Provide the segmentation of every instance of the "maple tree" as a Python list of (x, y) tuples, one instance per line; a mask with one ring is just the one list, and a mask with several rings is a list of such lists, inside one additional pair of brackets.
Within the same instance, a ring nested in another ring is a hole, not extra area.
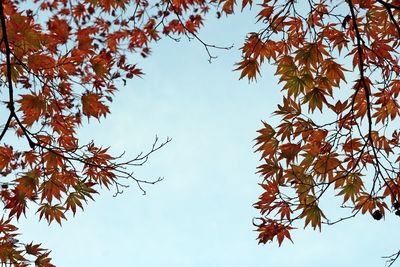
[[(146, 1), (52, 1), (11, 1), (1, 0), (0, 5), (1, 38), (0, 43), (2, 102), (3, 125), (0, 131), (0, 172), (2, 177), (0, 195), (3, 205), (3, 217), (0, 221), (0, 262), (2, 266), (53, 266), (48, 251), (39, 244), (22, 242), (14, 222), (26, 212), (27, 207), (36, 207), (38, 217), (51, 223), (55, 221), (61, 225), (69, 213), (74, 215), (89, 200), (93, 199), (99, 188), (114, 189), (116, 195), (129, 185), (125, 180), (132, 180), (144, 192), (143, 184), (153, 184), (161, 180), (143, 180), (136, 177), (132, 168), (143, 165), (153, 153), (171, 140), (160, 142), (157, 137), (150, 150), (130, 159), (124, 159), (121, 155), (113, 156), (108, 152), (109, 148), (97, 146), (93, 141), (85, 144), (77, 138), (77, 131), (84, 123), (84, 119), (102, 119), (110, 112), (109, 105), (118, 86), (123, 86), (127, 79), (142, 75), (142, 71), (134, 64), (128, 63), (127, 53), (137, 53), (144, 57), (150, 54), (149, 43), (159, 39), (160, 28), (166, 35), (183, 32), (176, 20), (166, 18), (170, 3), (163, 3), (154, 14)], [(196, 17), (186, 24), (185, 29), (195, 30), (202, 21)]]
[[(256, 139), (257, 150), (261, 155), (262, 164), (258, 170), (263, 179), (261, 183), (263, 192), (255, 206), (262, 216), (254, 222), (259, 233), (259, 243), (265, 243), (276, 239), (280, 246), (284, 239), (292, 240), (290, 233), (296, 221), (304, 221), (304, 227), (310, 226), (314, 229), (321, 229), (322, 224), (330, 225), (355, 217), (359, 214), (370, 214), (374, 220), (380, 220), (385, 216), (400, 215), (400, 132), (398, 128), (400, 81), (400, 1), (396, 0), (294, 1), (265, 0), (259, 6), (258, 21), (262, 25), (261, 30), (249, 34), (242, 48), (244, 58), (236, 65), (242, 77), (253, 81), (260, 74), (261, 66), (267, 62), (276, 67), (276, 75), (282, 85), (283, 100), (274, 113), (282, 122), (276, 126), (265, 122)], [(341, 207), (349, 211), (346, 217), (333, 218), (320, 206), (331, 193), (343, 201)], [(231, 1), (224, 1), (225, 12), (231, 13), (233, 5)], [(388, 257), (389, 266), (399, 257), (400, 251)], [(252, 1), (243, 0), (242, 6), (251, 5)]]
[[(259, 233), (259, 243), (265, 243), (277, 239), (279, 246), (285, 238), (291, 240), (290, 232), (298, 220), (315, 229), (320, 229), (322, 224), (332, 224), (363, 214), (369, 214), (378, 221), (390, 212), (400, 215), (400, 160), (399, 151), (400, 133), (394, 123), (399, 115), (400, 69), (399, 62), (400, 0), (345, 0), (340, 2), (331, 0), (264, 0), (257, 3), (247, 0), (238, 3), (234, 0), (165, 0), (159, 1), (137, 0), (36, 0), (32, 1), (0, 0), (0, 49), (2, 97), (2, 114), (7, 114), (0, 132), (0, 171), (2, 176), (0, 196), (4, 204), (4, 216), (0, 221), (0, 263), (9, 266), (53, 266), (48, 251), (39, 244), (23, 243), (19, 239), (14, 221), (24, 214), (28, 205), (36, 206), (39, 218), (60, 223), (95, 195), (99, 187), (114, 188), (118, 195), (126, 185), (122, 179), (131, 179), (142, 189), (142, 184), (158, 182), (137, 179), (130, 168), (144, 164), (150, 155), (166, 143), (155, 142), (150, 150), (130, 160), (110, 155), (107, 149), (91, 143), (81, 144), (76, 132), (86, 119), (103, 119), (110, 111), (109, 106), (118, 87), (126, 84), (126, 80), (143, 74), (139, 67), (128, 59), (128, 53), (148, 57), (151, 53), (151, 44), (165, 36), (176, 40), (181, 35), (197, 40), (203, 45), (211, 60), (210, 48), (229, 49), (205, 43), (197, 34), (207, 13), (214, 9), (218, 17), (234, 14), (237, 5), (254, 10), (260, 30), (249, 33), (242, 48), (243, 56), (236, 66), (241, 78), (257, 79), (263, 66), (275, 66), (284, 97), (274, 114), (281, 118), (281, 125), (274, 126), (265, 122), (256, 140), (263, 164), (259, 168), (263, 193), (255, 206), (262, 214), (254, 223)], [(319, 205), (329, 193), (343, 200), (342, 207), (351, 211), (347, 217), (332, 219)], [(10, 134), (20, 139), (17, 146), (4, 141)], [(390, 264), (400, 256), (399, 252), (388, 257)]]

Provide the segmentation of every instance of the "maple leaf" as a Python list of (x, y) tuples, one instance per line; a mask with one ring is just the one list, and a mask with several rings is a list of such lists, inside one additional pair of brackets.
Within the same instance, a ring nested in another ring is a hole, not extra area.
[(78, 182), (75, 186), (74, 184), (74, 188), (78, 194), (84, 197), (85, 200), (87, 196), (89, 199), (94, 200), (92, 195), (98, 193), (97, 191), (93, 189), (93, 187), (95, 184), (96, 183), (84, 181), (86, 182)]
[(324, 48), (324, 46), (319, 43), (308, 43), (304, 45), (304, 46), (297, 50), (296, 57), (295, 55), (295, 60), (302, 64), (306, 65), (309, 69), (311, 67), (316, 68), (318, 63), (319, 62), (323, 61), (323, 54), (327, 55), (327, 53)]
[(67, 210), (71, 209), (74, 215), (75, 215), (77, 206), (81, 208), (83, 210), (82, 200), (85, 200), (84, 195), (80, 194), (76, 192), (73, 192), (69, 194), (65, 202), (66, 202), (66, 210)]
[(0, 244), (0, 261), (3, 262), (17, 262), (15, 263), (22, 262), (26, 262), (26, 258), (23, 257), (21, 253), (23, 252), (17, 249), (12, 243), (13, 242), (2, 242), (4, 243)]
[(348, 153), (352, 153), (354, 151), (360, 151), (362, 146), (361, 139), (359, 138), (354, 138), (352, 139), (348, 139), (343, 146), (343, 150)]
[(265, 161), (266, 163), (259, 166), (258, 169), (258, 173), (260, 173), (265, 179), (265, 180), (275, 175), (279, 177), (282, 176), (282, 167), (278, 165), (278, 162), (274, 159), (265, 159)]
[(285, 218), (290, 221), (291, 215), (293, 212), (293, 211), (288, 203), (287, 203), (284, 202), (279, 205), (280, 207), (278, 213), (280, 213), (281, 220), (283, 220)]
[(244, 78), (246, 75), (249, 80), (249, 81), (256, 80), (257, 73), (258, 74), (260, 74), (259, 65), (259, 63), (254, 59), (243, 59), (243, 60), (235, 65), (239, 65), (238, 66), (235, 70), (240, 70), (241, 72), (240, 79)]
[(23, 153), (25, 161), (31, 168), (36, 162), (37, 164), (38, 156), (35, 152), (31, 151), (27, 151)]
[(35, 122), (39, 120), (40, 116), (44, 114), (47, 110), (47, 104), (45, 99), (44, 96), (33, 93), (34, 94), (24, 95), (20, 95), (21, 99), (17, 101), (20, 103), (20, 109), (18, 109), (24, 113), (24, 115), (23, 120), (26, 125), (30, 126)]
[(105, 105), (101, 99), (102, 98), (100, 94), (93, 93), (89, 92), (85, 93), (87, 94), (82, 95), (81, 99), (82, 103), (82, 108), (83, 114), (87, 116), (89, 118), (93, 116), (94, 117), (98, 119), (102, 116), (104, 116), (105, 117), (108, 112), (109, 114), (109, 108)]
[(234, 0), (221, 0), (220, 3), (220, 4), (223, 3), (222, 11), (226, 13), (226, 14), (230, 14), (234, 13), (234, 7), (236, 3), (236, 1)]
[(280, 146), (281, 156), (287, 160), (287, 164), (288, 164), (293, 160), (294, 160), (298, 153), (300, 152), (301, 148), (300, 144), (295, 144), (287, 143), (289, 144), (284, 144)]
[(30, 243), (25, 245), (25, 249), (26, 253), (33, 255), (37, 255), (41, 254), (44, 250), (45, 249), (40, 248), (41, 244), (36, 244)]
[(35, 266), (42, 267), (54, 267), (56, 266), (51, 263), (51, 258), (49, 256), (50, 252), (46, 252), (46, 253), (39, 254), (35, 261)]
[(312, 76), (308, 73), (304, 73), (302, 74), (296, 75), (282, 76), (281, 80), (285, 82), (284, 89), (288, 90), (288, 95), (289, 97), (294, 96), (295, 99), (298, 95), (303, 94), (307, 91), (314, 87), (314, 81)]
[(329, 60), (329, 59), (323, 61), (323, 70), (328, 79), (330, 80), (333, 85), (334, 86), (339, 87), (340, 82), (341, 80), (346, 81), (344, 74), (344, 71), (347, 71), (342, 66), (333, 60)]
[(258, 219), (262, 220), (260, 224), (253, 223), (257, 228), (257, 232), (258, 230), (259, 234), (258, 238), (259, 242), (264, 244), (272, 240), (276, 237), (278, 241), (279, 246), (281, 245), (284, 239), (285, 238), (290, 239), (288, 240), (292, 241), (289, 230), (295, 229), (293, 227), (284, 225), (276, 222), (270, 219), (259, 218)]
[(354, 208), (354, 211), (362, 209), (361, 210), (362, 214), (365, 214), (368, 210), (372, 215), (373, 209), (374, 211), (376, 206), (376, 202), (374, 199), (370, 194), (363, 192), (362, 192), (358, 198), (356, 200), (356, 204)]
[(327, 102), (325, 96), (325, 92), (322, 90), (318, 88), (314, 88), (306, 94), (303, 99), (303, 103), (308, 103), (309, 107), (309, 109), (312, 113), (317, 107), (322, 113), (323, 104), (326, 104)]
[(19, 178), (15, 180), (17, 184), (16, 188), (22, 192), (28, 197), (33, 197), (37, 192), (38, 187), (39, 183), (39, 175), (38, 173), (34, 171), (30, 171), (30, 172), (25, 173)]
[(43, 154), (43, 159), (46, 164), (46, 168), (52, 170), (54, 170), (58, 168), (59, 167), (63, 167), (64, 165), (64, 160), (63, 155), (60, 151), (56, 151), (55, 150), (51, 151), (48, 151)]
[(39, 208), (37, 212), (39, 212), (39, 219), (43, 219), (41, 218), (43, 217), (47, 220), (49, 224), (54, 220), (56, 220), (59, 225), (61, 225), (61, 221), (62, 219), (66, 220), (64, 213), (65, 208), (57, 204), (52, 206), (50, 204), (46, 203), (47, 204), (42, 204)]
[(52, 202), (53, 197), (60, 201), (61, 197), (61, 194), (66, 192), (67, 191), (65, 187), (56, 177), (55, 175), (48, 180), (42, 183), (41, 184), (39, 190), (43, 191), (42, 192), (42, 200), (45, 199), (50, 203)]
[(55, 62), (54, 58), (48, 55), (40, 54), (33, 54), (28, 57), (28, 66), (32, 71), (36, 73), (44, 70), (48, 72), (53, 73), (54, 72)]
[(96, 56), (90, 59), (93, 71), (95, 72), (96, 76), (103, 79), (108, 72), (110, 68), (109, 69), (109, 64), (111, 60), (111, 58), (110, 54), (106, 53), (102, 53), (102, 54)]
[(302, 208), (303, 210), (300, 216), (301, 218), (305, 217), (305, 228), (310, 222), (314, 230), (318, 227), (321, 231), (321, 222), (322, 218), (326, 218), (321, 209), (318, 207), (316, 198), (312, 195), (308, 195), (305, 199), (305, 202), (300, 205), (299, 204), (299, 209)]
[(0, 218), (0, 232), (2, 233), (9, 234), (18, 230), (19, 229), (15, 226), (11, 224), (11, 219), (4, 219), (4, 217)]
[(51, 33), (52, 37), (56, 39), (58, 44), (63, 44), (67, 42), (69, 38), (70, 28), (67, 21), (63, 19), (60, 19), (56, 17), (55, 17), (50, 20), (47, 23), (48, 28)]
[(337, 167), (341, 166), (341, 162), (334, 156), (336, 155), (323, 155), (322, 157), (321, 155), (315, 163), (315, 170), (317, 174), (324, 175), (330, 173), (336, 169)]
[(11, 147), (4, 146), (6, 147), (0, 146), (0, 172), (5, 171), (3, 170), (8, 169), (11, 163), (11, 161), (13, 158), (13, 151)]
[(344, 196), (343, 201), (343, 203), (347, 202), (350, 198), (353, 203), (355, 203), (356, 197), (358, 197), (362, 189), (363, 190), (364, 189), (364, 185), (360, 174), (354, 173), (353, 174), (349, 174), (346, 179), (346, 183), (342, 188), (342, 190), (336, 195), (342, 195)]
[[(17, 220), (19, 218), (21, 214), (25, 214), (27, 203), (28, 198), (26, 194), (21, 190), (20, 190), (16, 188), (12, 190), (12, 195), (8, 196), (6, 200), (6, 202), (5, 209), (9, 209), (10, 210), (9, 215), (9, 217), (11, 217), (15, 214), (17, 216)], [(33, 199), (33, 198), (34, 197), (30, 198)]]
[(258, 21), (265, 19), (268, 19), (271, 15), (273, 11), (273, 6), (271, 6), (266, 3), (262, 4), (263, 9), (258, 13), (257, 18), (258, 16)]

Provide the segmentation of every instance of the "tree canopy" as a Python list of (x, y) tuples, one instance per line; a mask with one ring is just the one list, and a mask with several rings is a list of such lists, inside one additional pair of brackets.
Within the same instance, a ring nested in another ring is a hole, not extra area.
[[(48, 252), (38, 244), (23, 244), (18, 241), (15, 220), (25, 213), (27, 206), (36, 206), (39, 219), (61, 223), (69, 213), (73, 214), (97, 193), (99, 187), (114, 189), (117, 195), (127, 184), (124, 179), (130, 179), (144, 191), (142, 186), (160, 181), (143, 180), (133, 175), (133, 168), (144, 164), (150, 155), (170, 141), (156, 141), (149, 150), (132, 159), (125, 159), (123, 155), (110, 155), (108, 149), (91, 142), (84, 144), (77, 138), (77, 130), (88, 120), (101, 120), (110, 113), (110, 104), (118, 88), (123, 87), (127, 80), (144, 74), (131, 55), (151, 56), (151, 48), (162, 36), (175, 40), (182, 35), (200, 42), (212, 60), (212, 49), (230, 49), (204, 42), (198, 32), (211, 11), (221, 18), (250, 8), (260, 29), (248, 34), (241, 49), (242, 55), (235, 67), (240, 79), (255, 81), (264, 67), (273, 68), (280, 82), (274, 93), (280, 88), (285, 95), (273, 115), (281, 117), (279, 126), (264, 122), (256, 141), (256, 149), (263, 161), (258, 170), (262, 178), (260, 183), (263, 192), (255, 206), (261, 215), (253, 220), (260, 244), (276, 240), (279, 245), (286, 239), (292, 240), (291, 233), (298, 220), (315, 229), (368, 213), (374, 220), (380, 220), (385, 216), (400, 215), (400, 159), (399, 152), (400, 132), (398, 128), (400, 81), (399, 51), (400, 41), (400, 0), (309, 0), (305, 1), (267, 0), (256, 2), (245, 0), (238, 3), (234, 0), (164, 0), (160, 1), (60, 0), (10, 1), (0, 0), (1, 38), (0, 48), (2, 99), (3, 124), (0, 135), (1, 198), (4, 204), (4, 215), (0, 222), (0, 263), (11, 266), (53, 266)], [(332, 197), (340, 198), (343, 204), (338, 207), (348, 210), (348, 217), (333, 218), (319, 205)], [(6, 140), (10, 134), (19, 137), (18, 145)], [(399, 251), (388, 258), (390, 265), (400, 256)]]

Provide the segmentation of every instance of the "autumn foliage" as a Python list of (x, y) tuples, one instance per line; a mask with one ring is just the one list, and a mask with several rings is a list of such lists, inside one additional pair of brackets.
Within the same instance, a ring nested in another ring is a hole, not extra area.
[[(151, 52), (150, 44), (159, 39), (161, 35), (178, 35), (188, 31), (194, 33), (203, 21), (199, 13), (204, 13), (202, 1), (182, 2), (164, 2), (153, 5), (145, 1), (9, 1), (3, 0), (0, 4), (1, 39), (0, 47), (3, 125), (0, 131), (0, 172), (2, 176), (0, 194), (3, 204), (4, 213), (0, 225), (0, 263), (9, 266), (52, 266), (48, 251), (37, 244), (25, 244), (17, 234), (15, 221), (25, 214), (28, 207), (36, 209), (38, 217), (50, 223), (54, 221), (61, 225), (69, 214), (73, 215), (95, 196), (100, 188), (113, 189), (117, 195), (129, 184), (124, 180), (131, 180), (144, 191), (143, 185), (156, 183), (160, 180), (142, 180), (134, 175), (132, 168), (144, 164), (150, 155), (170, 140), (161, 143), (157, 138), (150, 150), (130, 159), (124, 158), (120, 155), (111, 155), (108, 148), (98, 146), (94, 142), (84, 143), (77, 138), (77, 130), (87, 121), (106, 117), (110, 111), (109, 106), (118, 87), (122, 87), (127, 80), (144, 74), (138, 67), (127, 59), (129, 54), (134, 53), (146, 58)], [(176, 16), (184, 10), (189, 17)], [(16, 144), (15, 137), (20, 139)]]
[[(310, 226), (315, 229), (321, 229), (322, 224), (333, 224), (360, 214), (369, 214), (378, 221), (384, 216), (399, 215), (400, 204), (399, 131), (398, 127), (400, 82), (399, 50), (400, 44), (400, 1), (365, 0), (327, 1), (310, 1), (306, 4), (300, 1), (265, 1), (255, 9), (259, 11), (257, 18), (262, 27), (260, 31), (249, 34), (242, 48), (243, 58), (237, 65), (237, 70), (241, 72), (240, 78), (256, 79), (260, 74), (262, 66), (274, 67), (284, 96), (273, 115), (280, 117), (280, 125), (271, 125), (265, 122), (256, 139), (256, 145), (263, 164), (257, 168), (263, 179), (261, 185), (263, 192), (255, 206), (262, 215), (255, 223), (259, 232), (259, 242), (264, 243), (276, 239), (280, 245), (285, 238), (291, 240), (290, 233), (296, 221), (303, 221), (305, 227)], [(342, 200), (342, 207), (349, 210), (348, 217), (332, 218), (320, 205), (330, 193)], [(243, 7), (249, 2), (243, 0)], [(225, 5), (231, 5), (226, 0)]]
[[(152, 43), (165, 36), (176, 40), (181, 35), (199, 41), (212, 59), (210, 48), (225, 48), (206, 43), (198, 36), (198, 31), (210, 10), (219, 18), (247, 8), (253, 11), (259, 30), (248, 34), (242, 48), (242, 58), (235, 67), (241, 78), (256, 80), (264, 68), (274, 69), (280, 85), (270, 93), (275, 95), (280, 88), (284, 95), (274, 114), (280, 118), (280, 125), (264, 122), (255, 143), (263, 164), (257, 169), (263, 178), (260, 184), (263, 192), (255, 206), (260, 212), (260, 217), (254, 220), (260, 244), (276, 240), (279, 245), (286, 239), (290, 240), (296, 221), (303, 221), (305, 226), (321, 229), (322, 224), (331, 224), (363, 214), (369, 214), (377, 221), (393, 212), (400, 215), (400, 158), (399, 154), (400, 130), (395, 127), (399, 116), (400, 70), (399, 62), (400, 30), (400, 0), (325, 0), (307, 1), (265, 0), (255, 3), (251, 0), (244, 0), (239, 3), (234, 0), (166, 0), (151, 2), (147, 0), (81, 0), (46, 0), (24, 1), (0, 0), (1, 39), (0, 48), (3, 123), (0, 133), (0, 172), (2, 176), (0, 196), (4, 205), (4, 215), (0, 222), (0, 263), (9, 266), (53, 266), (49, 254), (40, 244), (26, 243), (19, 241), (15, 221), (24, 214), (28, 206), (36, 208), (38, 218), (61, 224), (69, 214), (74, 214), (103, 187), (115, 190), (117, 195), (125, 185), (124, 179), (130, 179), (143, 190), (142, 185), (159, 181), (142, 180), (134, 176), (131, 168), (145, 163), (150, 155), (169, 141), (153, 144), (149, 151), (129, 160), (110, 154), (109, 150), (92, 142), (83, 144), (77, 137), (77, 130), (88, 120), (100, 120), (108, 115), (114, 94), (130, 79), (144, 74), (130, 55), (150, 56)], [(348, 217), (332, 218), (320, 205), (330, 193), (341, 199), (344, 207), (350, 210)], [(17, 144), (12, 144), (14, 135), (20, 139)]]

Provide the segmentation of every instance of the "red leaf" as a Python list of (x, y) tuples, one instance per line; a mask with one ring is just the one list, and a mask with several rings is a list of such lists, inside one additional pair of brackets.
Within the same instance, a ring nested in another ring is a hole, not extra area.
[(109, 110), (107, 106), (103, 104), (103, 102), (101, 99), (101, 94), (91, 93), (90, 92), (85, 94), (81, 97), (83, 114), (90, 118), (92, 116), (98, 119), (102, 116), (104, 116), (105, 117), (108, 112), (109, 114)]

